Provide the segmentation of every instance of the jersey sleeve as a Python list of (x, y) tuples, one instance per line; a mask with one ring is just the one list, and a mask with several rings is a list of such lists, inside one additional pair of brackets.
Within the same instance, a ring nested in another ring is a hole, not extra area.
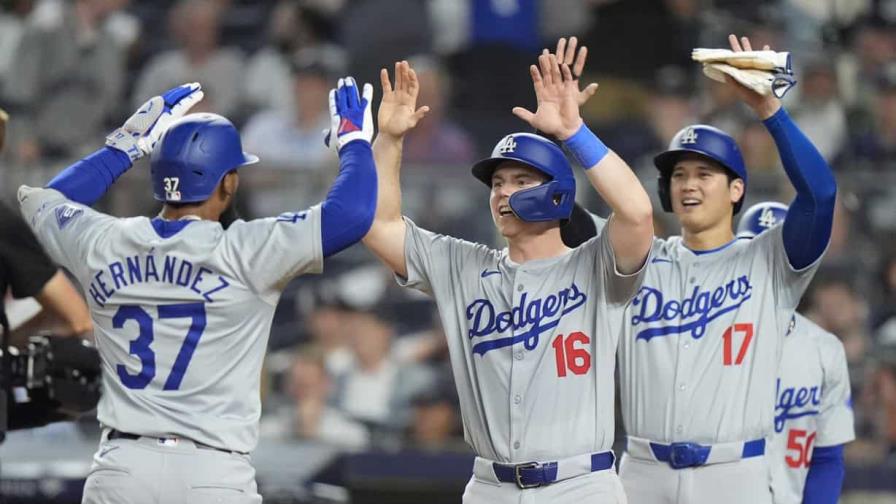
[(783, 235), (783, 226), (779, 224), (751, 240), (751, 245), (763, 248), (762, 256), (766, 258), (768, 268), (773, 278), (774, 293), (776, 297), (777, 306), (786, 312), (791, 312), (796, 309), (802, 296), (820, 265), (823, 255), (813, 263), (799, 270), (795, 270), (791, 265), (784, 246)]
[(323, 268), (323, 258), (321, 228), (321, 206), (317, 205), (305, 211), (284, 213), (276, 217), (265, 218), (248, 221), (235, 221), (227, 230), (227, 252), (238, 266), (243, 281), (259, 294), (279, 293), (293, 277), (308, 273), (320, 273)]
[(39, 293), (55, 273), (57, 269), (38, 242), (35, 236), (23, 219), (4, 204), (0, 204), (0, 260), (3, 264), (0, 270), (5, 272), (14, 297), (19, 298), (34, 296)]
[[(450, 276), (466, 267), (479, 268), (482, 256), (487, 253), (487, 248), (483, 245), (476, 244), (452, 237), (439, 234), (420, 228), (412, 221), (405, 216), (406, 229), (405, 246), (405, 255), (408, 278), (396, 275), (396, 280), (401, 286), (415, 289), (428, 294), (433, 295), (433, 281), (447, 285)], [(440, 275), (445, 278), (437, 279)]]
[(824, 376), (822, 390), (822, 403), (817, 422), (816, 446), (823, 447), (840, 445), (855, 439), (853, 410), (851, 404), (849, 376), (844, 348), (842, 344), (834, 335), (826, 334), (819, 344), (822, 359)]
[(115, 223), (117, 219), (67, 199), (62, 193), (52, 189), (33, 188), (21, 186), (18, 196), (22, 215), (51, 259), (67, 269), (81, 279), (85, 274), (87, 250), (88, 246), (101, 239)]
[(604, 220), (604, 226), (600, 227), (597, 236), (579, 247), (594, 254), (596, 272), (600, 275), (606, 299), (611, 303), (620, 305), (628, 303), (638, 290), (643, 282), (647, 266), (653, 253), (653, 246), (640, 269), (630, 274), (623, 274), (618, 271), (614, 253), (610, 239), (609, 227), (605, 225), (608, 221)]

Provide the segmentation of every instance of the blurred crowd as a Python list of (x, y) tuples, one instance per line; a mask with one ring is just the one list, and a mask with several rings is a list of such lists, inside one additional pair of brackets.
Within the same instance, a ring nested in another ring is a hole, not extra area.
[[(600, 82), (599, 92), (585, 107), (586, 122), (634, 168), (651, 192), (657, 177), (651, 159), (685, 123), (707, 122), (736, 136), (751, 174), (747, 204), (770, 199), (787, 202), (792, 194), (770, 135), (735, 97), (703, 76), (689, 57), (693, 47), (724, 47), (728, 32), (747, 34), (757, 44), (792, 52), (798, 85), (785, 100), (786, 107), (832, 165), (840, 187), (832, 240), (822, 266), (800, 310), (843, 340), (849, 362), (859, 440), (847, 447), (847, 459), (867, 464), (896, 459), (896, 0), (315, 0), (0, 0), (0, 106), (11, 112), (7, 150), (0, 159), (0, 196), (9, 200), (20, 183), (43, 184), (62, 167), (100, 147), (105, 136), (146, 99), (182, 82), (201, 81), (206, 97), (198, 108), (224, 114), (240, 127), (245, 149), (263, 160), (243, 173), (239, 209), (246, 219), (306, 207), (320, 201), (336, 172), (337, 157), (323, 145), (321, 131), (329, 126), (327, 94), (339, 76), (350, 74), (379, 88), (379, 69), (408, 58), (421, 80), (420, 102), (433, 110), (405, 141), (403, 177), (406, 213), (428, 229), (500, 246), (487, 212), (487, 195), (469, 174), (469, 163), (488, 154), (497, 138), (526, 126), (510, 114), (511, 107), (535, 105), (527, 68), (542, 47), (550, 47), (558, 37), (574, 34), (590, 49), (584, 80)], [(401, 288), (358, 246), (328, 261), (324, 276), (291, 284), (278, 307), (266, 372), (262, 434), (287, 439), (311, 439), (352, 449), (406, 446), (465, 449), (446, 346), (431, 302)], [(117, 216), (155, 214), (148, 174), (142, 162), (120, 179), (99, 206)], [(579, 198), (588, 208), (605, 215), (606, 209), (590, 190), (580, 190)], [(671, 219), (657, 211), (657, 234), (677, 234)]]

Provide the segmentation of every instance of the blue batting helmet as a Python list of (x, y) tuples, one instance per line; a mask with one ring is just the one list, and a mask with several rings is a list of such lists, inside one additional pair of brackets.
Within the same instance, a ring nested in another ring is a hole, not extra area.
[(782, 203), (776, 202), (762, 202), (754, 205), (747, 209), (740, 219), (737, 229), (737, 236), (751, 238), (776, 225), (783, 222), (788, 210), (788, 206)]
[(259, 157), (242, 151), (239, 133), (229, 120), (217, 114), (204, 113), (188, 115), (173, 123), (163, 135), (151, 154), (151, 175), (155, 200), (176, 203), (202, 202), (209, 198), (224, 175), (240, 166), (256, 163)]
[[(735, 141), (731, 136), (719, 129), (708, 125), (697, 124), (685, 127), (676, 134), (671, 141), (667, 150), (654, 158), (654, 164), (660, 171), (658, 190), (663, 209), (668, 212), (672, 212), (670, 189), (670, 181), (672, 170), (683, 153), (695, 153), (706, 157), (718, 163), (731, 172), (734, 176), (743, 180), (745, 187), (747, 182), (747, 173), (741, 152)], [(743, 202), (743, 198), (734, 204), (734, 213), (738, 214)]]
[(536, 169), (548, 176), (549, 180), (541, 185), (515, 192), (509, 199), (509, 203), (514, 213), (523, 221), (536, 222), (569, 219), (575, 202), (575, 180), (570, 163), (561, 149), (551, 141), (536, 134), (524, 133), (514, 133), (504, 137), (494, 148), (491, 156), (476, 163), (472, 168), (473, 175), (488, 186), (492, 185), (492, 174), (500, 163), (507, 161), (516, 161)]

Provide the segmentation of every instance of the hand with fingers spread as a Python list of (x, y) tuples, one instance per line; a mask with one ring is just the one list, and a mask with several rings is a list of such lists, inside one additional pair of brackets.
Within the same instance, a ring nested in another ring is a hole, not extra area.
[[(772, 94), (766, 95), (762, 95), (754, 91), (739, 83), (731, 77), (726, 77), (726, 85), (731, 86), (735, 91), (741, 100), (754, 110), (761, 120), (772, 116), (782, 105), (780, 100)], [(753, 50), (749, 38), (744, 36), (739, 39), (735, 34), (729, 34), (729, 42), (732, 51), (736, 52), (749, 51)], [(769, 46), (765, 45), (762, 50), (770, 50)]]
[[(588, 51), (586, 46), (581, 46), (576, 55), (577, 38), (573, 36), (568, 39), (564, 38), (559, 38), (555, 54), (559, 63), (570, 66), (573, 78), (577, 84), (583, 73)], [(590, 83), (583, 89), (579, 91), (578, 98), (578, 104), (581, 108), (596, 92), (598, 87), (598, 83)], [(547, 55), (547, 49), (542, 53)]]
[(397, 139), (402, 137), (409, 131), (415, 127), (418, 123), (430, 110), (428, 106), (423, 106), (417, 109), (416, 104), (419, 92), (419, 83), (415, 72), (405, 60), (395, 63), (395, 83), (394, 88), (390, 81), (388, 71), (383, 67), (380, 74), (383, 96), (378, 113), (377, 122), (380, 135)]
[(538, 59), (538, 66), (532, 65), (530, 70), (537, 101), (537, 109), (534, 113), (522, 107), (514, 107), (512, 111), (515, 115), (528, 123), (535, 128), (562, 141), (567, 139), (574, 135), (583, 124), (579, 111), (579, 97), (578, 82), (573, 78), (572, 71), (566, 63), (561, 65), (556, 55), (552, 54), (541, 54)]

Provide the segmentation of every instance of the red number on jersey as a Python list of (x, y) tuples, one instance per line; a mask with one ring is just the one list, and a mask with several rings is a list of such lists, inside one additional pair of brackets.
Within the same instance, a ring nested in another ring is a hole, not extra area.
[[(752, 323), (738, 323), (727, 328), (723, 335), (723, 364), (726, 366), (741, 365), (745, 359), (746, 353), (753, 337), (754, 331)], [(733, 345), (734, 333), (742, 333), (744, 336), (739, 350), (735, 359), (733, 359)]]
[(567, 369), (578, 376), (587, 373), (591, 366), (591, 357), (586, 347), (578, 348), (575, 347), (576, 343), (586, 345), (590, 343), (590, 338), (582, 332), (572, 332), (564, 339), (564, 335), (559, 335), (553, 340), (552, 345), (555, 351), (555, 357), (558, 377), (565, 377), (567, 373)]
[[(792, 468), (807, 468), (811, 461), (811, 448), (816, 436), (816, 432), (807, 433), (807, 431), (798, 429), (791, 429), (788, 434), (787, 449), (788, 453), (785, 457), (786, 464)], [(795, 451), (795, 457), (788, 454)]]

